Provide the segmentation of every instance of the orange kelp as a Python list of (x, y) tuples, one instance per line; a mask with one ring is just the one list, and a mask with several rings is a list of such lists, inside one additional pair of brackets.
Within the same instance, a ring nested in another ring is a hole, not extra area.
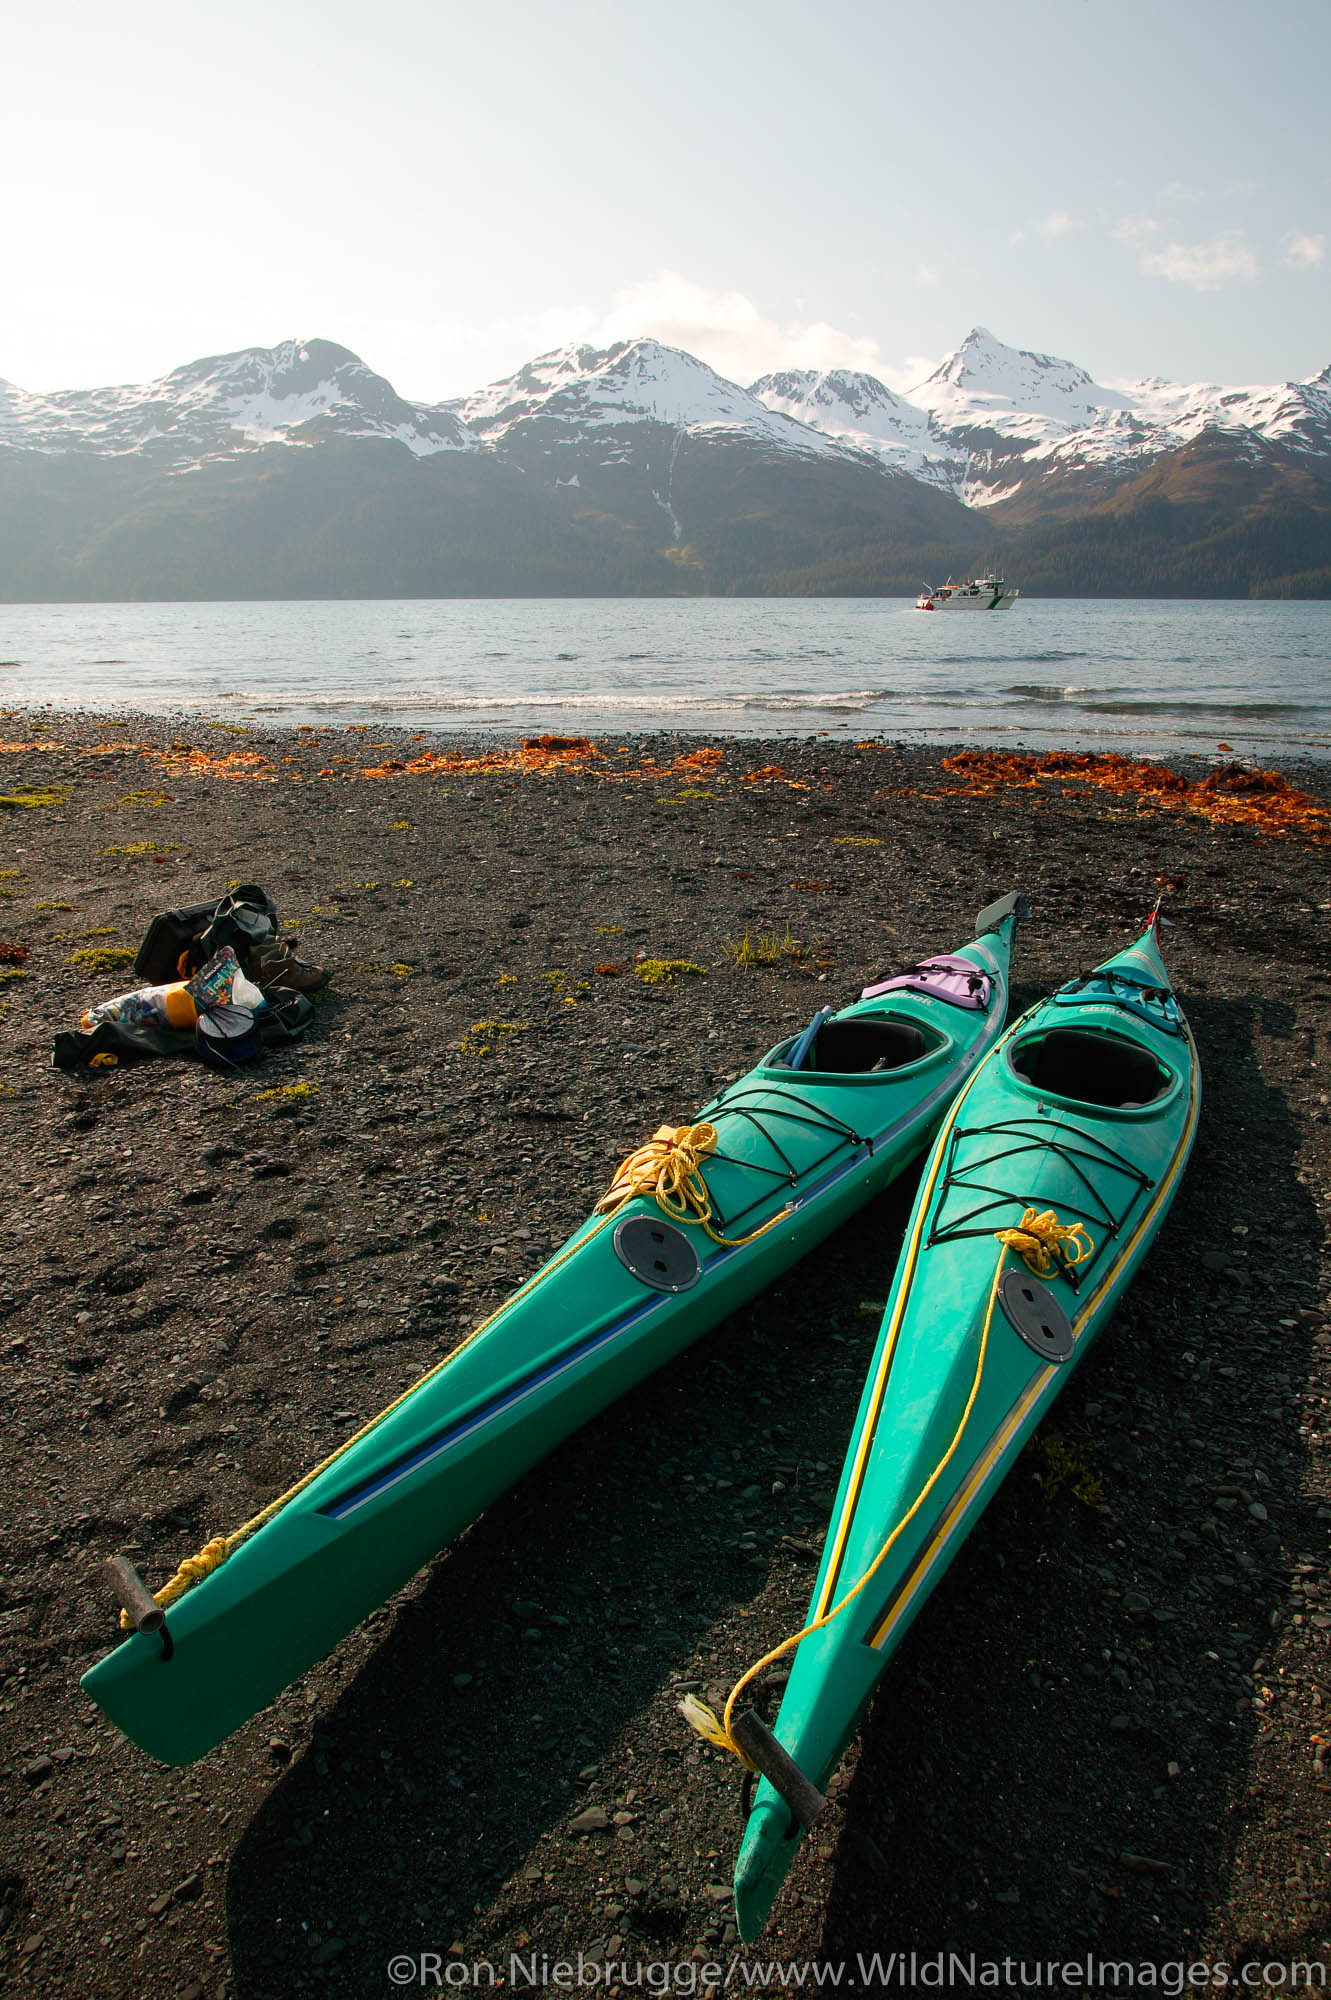
[[(1061, 779), (1138, 799), (1140, 809), (1195, 813), (1218, 825), (1246, 825), (1272, 838), (1304, 840), (1312, 844), (1331, 844), (1331, 807), (1296, 789), (1279, 772), (1248, 768), (1232, 761), (1194, 782), (1165, 766), (1112, 753), (1053, 752), (1037, 755), (992, 751), (964, 751), (943, 760), (943, 769), (967, 781), (959, 788), (967, 796), (991, 795), (1009, 788), (1035, 789), (1044, 782)], [(1074, 788), (1064, 784), (1064, 796), (1076, 797)]]
[(589, 738), (545, 735), (526, 739), (515, 749), (497, 749), (473, 756), (460, 753), (425, 753), (408, 761), (390, 759), (376, 766), (362, 768), (356, 775), (375, 778), (421, 775), (513, 772), (541, 775), (563, 771), (586, 772), (605, 780), (668, 778), (714, 772), (721, 764), (722, 750), (713, 746), (680, 755), (665, 764), (647, 756), (637, 767), (610, 768), (605, 764), (604, 753)]
[(219, 757), (198, 749), (153, 753), (156, 758), (171, 775), (194, 775), (232, 780), (273, 780), (277, 775), (270, 761), (258, 752), (232, 752)]
[(767, 765), (742, 775), (742, 782), (755, 784), (773, 782), (781, 782), (792, 788), (806, 791), (811, 788), (807, 782), (791, 777), (784, 767), (777, 765)]
[(154, 762), (173, 775), (195, 775), (233, 779), (273, 778), (276, 774), (270, 760), (255, 751), (230, 753), (219, 757), (184, 745), (160, 751), (138, 743), (107, 743), (67, 745), (47, 739), (33, 743), (0, 742), (0, 753), (63, 751), (85, 756), (135, 756), (141, 760)]
[(356, 775), (375, 778), (412, 775), (482, 773), (508, 771), (536, 772), (585, 767), (602, 756), (596, 745), (588, 738), (547, 735), (524, 740), (516, 749), (497, 749), (476, 755), (426, 752), (410, 760), (388, 759), (379, 765), (362, 768)]

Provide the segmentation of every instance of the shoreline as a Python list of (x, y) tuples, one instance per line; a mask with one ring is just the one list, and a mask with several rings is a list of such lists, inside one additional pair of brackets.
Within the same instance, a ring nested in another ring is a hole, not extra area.
[[(1113, 1323), (1061, 1395), (1051, 1429), (1101, 1480), (1102, 1504), (1086, 1507), (1035, 1453), (1013, 1472), (891, 1665), (763, 1939), (742, 1958), (854, 1967), (859, 1951), (1187, 1960), (1326, 1956), (1328, 1782), (1313, 1739), (1331, 1735), (1331, 1325), (1325, 1221), (1331, 1196), (1331, 924), (1319, 820), (1287, 839), (1063, 770), (986, 789), (926, 746), (640, 732), (498, 766), (493, 733), (206, 728), (199, 719), (80, 716), (6, 710), (0, 734), (64, 746), (0, 752), (0, 792), (25, 784), (55, 800), (0, 816), (0, 942), (27, 952), (1, 987), (0, 1126), (9, 1144), (0, 1330), (12, 1519), (0, 1611), (7, 1755), (1, 1867), (14, 1882), (0, 1960), (34, 1994), (361, 1995), (385, 1989), (388, 1958), (433, 1949), (458, 1963), (588, 1957), (695, 1970), (736, 1953), (726, 1895), (738, 1834), (736, 1782), (674, 1714), (685, 1690), (710, 1700), (800, 1615), (876, 1326), (914, 1182), (904, 1181), (755, 1302), (564, 1445), (324, 1664), (197, 1766), (165, 1772), (122, 1741), (76, 1687), (115, 1632), (96, 1574), (101, 1557), (128, 1548), (154, 1584), (207, 1536), (244, 1518), (464, 1333), (582, 1219), (620, 1159), (663, 1119), (681, 1119), (822, 1003), (842, 1004), (889, 964), (953, 946), (992, 896), (1021, 885), (1033, 904), (1013, 962), (1018, 1007), (1114, 950), (1166, 883), (1167, 956), (1202, 1052), (1205, 1100), (1195, 1156), (1161, 1236)], [(167, 1059), (97, 1076), (48, 1070), (50, 1037), (118, 985), (69, 963), (78, 948), (130, 949), (157, 910), (221, 892), (232, 879), (259, 880), (335, 984), (307, 1040), (235, 1078)], [(701, 963), (707, 975), (653, 988), (632, 976), (634, 953)], [(1331, 766), (1280, 760), (1292, 782), (1331, 806)], [(459, 1045), (488, 1018), (525, 1024), (481, 1054)], [(733, 962), (742, 938), (774, 940), (770, 965)], [(1196, 787), (1214, 761), (1165, 756)], [(596, 1805), (608, 1827), (571, 1830)]]
[(335, 727), (362, 721), (380, 730), (609, 733), (690, 732), (784, 739), (827, 731), (829, 740), (871, 737), (943, 751), (955, 740), (1054, 750), (1071, 742), (1156, 756), (1216, 753), (1222, 743), (1259, 761), (1294, 755), (1331, 762), (1331, 626), (1325, 605), (1281, 606), (1257, 625), (1225, 599), (1195, 604), (1033, 600), (994, 621), (919, 614), (908, 601), (703, 599), (684, 616), (672, 600), (532, 601), (527, 599), (56, 606), (15, 613), (0, 644), (0, 701), (78, 706), (86, 690), (101, 707), (155, 710), (158, 724)]

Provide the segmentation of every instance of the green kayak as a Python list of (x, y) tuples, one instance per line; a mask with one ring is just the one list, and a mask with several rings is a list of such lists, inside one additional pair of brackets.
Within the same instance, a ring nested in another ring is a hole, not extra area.
[(217, 1537), (158, 1592), (156, 1605), (126, 1564), (116, 1563), (128, 1639), (85, 1674), (82, 1685), (126, 1734), (164, 1763), (186, 1763), (209, 1750), (331, 1649), (558, 1442), (787, 1269), (921, 1154), (960, 1086), (1004, 1031), (1011, 946), (1021, 900), (1013, 894), (980, 915), (975, 942), (888, 979), (838, 1014), (826, 1009), (708, 1104), (693, 1128), (663, 1128), (620, 1172), (606, 1199), (554, 1257), (417, 1385), (265, 1511), (230, 1537)]
[[(897, 1645), (1142, 1261), (1167, 1211), (1190, 1152), (1200, 1106), (1200, 1077), (1193, 1038), (1171, 991), (1154, 921), (1144, 936), (1093, 973), (1066, 986), (1022, 1017), (980, 1064), (952, 1106), (925, 1167), (850, 1443), (807, 1619), (772, 1733), (798, 1769), (774, 1769), (783, 1791), (760, 1779), (735, 1872), (736, 1921), (745, 1942), (757, 1936), (790, 1864), (798, 1839)], [(725, 1727), (745, 1731), (734, 1719), (742, 1682), (728, 1704)]]

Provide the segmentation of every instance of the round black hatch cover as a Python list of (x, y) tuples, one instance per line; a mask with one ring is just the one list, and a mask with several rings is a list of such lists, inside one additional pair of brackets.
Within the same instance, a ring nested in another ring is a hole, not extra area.
[(1006, 1271), (999, 1281), (998, 1298), (1007, 1319), (1022, 1339), (1047, 1362), (1064, 1362), (1071, 1356), (1075, 1343), (1071, 1323), (1052, 1291), (1025, 1270), (1012, 1268)]
[(701, 1275), (701, 1262), (693, 1243), (683, 1231), (665, 1219), (640, 1214), (620, 1220), (614, 1231), (613, 1240), (615, 1252), (627, 1270), (647, 1286), (663, 1292), (680, 1293), (692, 1288)]

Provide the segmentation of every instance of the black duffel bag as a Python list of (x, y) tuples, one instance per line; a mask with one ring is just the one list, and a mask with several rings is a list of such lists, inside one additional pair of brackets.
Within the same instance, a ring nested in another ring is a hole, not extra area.
[(153, 919), (135, 958), (133, 970), (145, 984), (160, 985), (188, 978), (223, 946), (232, 945), (243, 968), (247, 966), (248, 946), (274, 938), (279, 928), (276, 908), (266, 891), (257, 884), (239, 884), (219, 901), (203, 902), (159, 914)]

